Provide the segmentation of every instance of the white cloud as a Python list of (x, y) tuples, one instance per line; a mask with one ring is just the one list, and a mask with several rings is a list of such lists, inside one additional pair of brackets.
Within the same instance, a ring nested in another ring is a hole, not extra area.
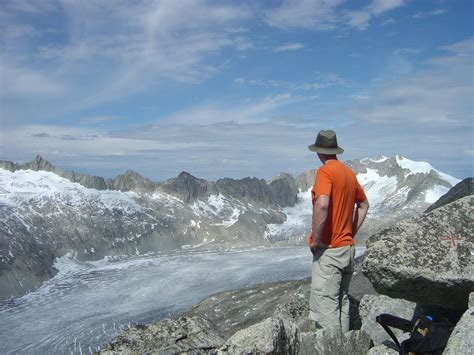
[(364, 30), (368, 28), (371, 19), (384, 13), (404, 5), (406, 1), (402, 0), (373, 0), (371, 4), (361, 9), (347, 12), (346, 15), (350, 26), (354, 27), (360, 30)]
[(405, 0), (374, 0), (368, 5), (362, 8), (347, 11), (341, 6), (345, 2), (341, 0), (284, 0), (279, 7), (265, 11), (265, 20), (269, 25), (281, 28), (302, 28), (320, 30), (334, 30), (341, 26), (347, 26), (363, 30), (367, 29), (371, 20), (372, 19), (405, 4)]
[(446, 9), (439, 8), (426, 12), (418, 12), (411, 17), (416, 18), (424, 18), (432, 16), (436, 16), (444, 14), (448, 12)]
[(378, 15), (384, 12), (386, 12), (401, 6), (405, 4), (405, 0), (374, 0), (369, 6), (370, 11), (372, 15)]
[(315, 96), (294, 95), (289, 93), (284, 93), (246, 102), (241, 102), (230, 105), (209, 105), (199, 106), (164, 117), (151, 124), (120, 129), (111, 131), (97, 126), (93, 128), (69, 127), (54, 125), (30, 125), (8, 128), (2, 132), (3, 155), (12, 160), (23, 161), (32, 159), (37, 153), (54, 162), (63, 162), (63, 166), (81, 167), (80, 171), (89, 171), (85, 167), (91, 167), (93, 173), (110, 176), (111, 172), (120, 173), (127, 169), (132, 168), (145, 175), (157, 179), (162, 179), (176, 176), (181, 170), (186, 170), (198, 176), (213, 179), (227, 176), (240, 177), (249, 176), (270, 177), (282, 171), (291, 171), (297, 174), (305, 169), (312, 157), (305, 147), (313, 141), (317, 123), (316, 119), (303, 125), (293, 115), (285, 119), (279, 115), (279, 109), (300, 103), (315, 100)]
[(7, 99), (10, 98), (20, 97), (24, 99), (35, 99), (45, 97), (55, 97), (57, 96), (66, 90), (66, 86), (58, 80), (50, 77), (48, 73), (31, 69), (27, 67), (17, 66), (14, 64), (3, 62), (1, 63), (2, 79), (2, 88), (0, 92), (0, 95)]
[(273, 52), (278, 53), (280, 52), (297, 50), (304, 48), (304, 45), (300, 43), (288, 43), (275, 47), (273, 50)]
[[(252, 48), (253, 44), (243, 31), (234, 30), (253, 15), (245, 6), (229, 4), (218, 4), (205, 0), (119, 2), (80, 2), (63, 0), (58, 8), (48, 1), (40, 2), (22, 1), (6, 7), (6, 15), (0, 29), (8, 29), (10, 34), (5, 40), (2, 63), (2, 70), (9, 85), (2, 85), (1, 96), (8, 99), (8, 119), (14, 121), (20, 117), (26, 120), (38, 115), (22, 105), (14, 104), (24, 99), (24, 94), (36, 93), (51, 100), (42, 102), (43, 115), (56, 115), (77, 110), (129, 96), (170, 80), (186, 83), (197, 83), (213, 75), (222, 69), (227, 61), (220, 56), (225, 48), (243, 51)], [(25, 17), (17, 16), (19, 12), (26, 12), (35, 18), (34, 23), (48, 20), (48, 16), (60, 17), (67, 21), (67, 26), (46, 29), (23, 23)], [(58, 30), (63, 40), (51, 44), (45, 32)], [(58, 101), (62, 102), (61, 110), (53, 103)], [(30, 37), (37, 30), (35, 39)], [(57, 107), (51, 111), (46, 107)], [(21, 81), (11, 80), (17, 77)]]

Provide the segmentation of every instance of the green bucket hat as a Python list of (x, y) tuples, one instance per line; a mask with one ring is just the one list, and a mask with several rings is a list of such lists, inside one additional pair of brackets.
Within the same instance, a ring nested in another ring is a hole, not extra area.
[(342, 148), (338, 146), (336, 133), (332, 130), (321, 130), (317, 136), (316, 140), (314, 144), (308, 146), (309, 150), (323, 154), (340, 154), (344, 152)]

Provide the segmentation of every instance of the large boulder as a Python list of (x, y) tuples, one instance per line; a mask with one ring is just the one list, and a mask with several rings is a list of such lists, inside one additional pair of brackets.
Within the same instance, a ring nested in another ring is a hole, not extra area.
[(370, 237), (363, 263), (363, 272), (369, 279), (377, 292), (396, 298), (404, 298), (415, 302), (427, 304), (435, 304), (445, 308), (462, 309), (467, 308), (467, 301), (470, 292), (474, 291), (474, 266), (471, 252), (474, 248), (473, 243), (473, 213), (474, 197), (467, 196), (434, 210), (417, 218), (402, 221)]
[(308, 354), (321, 355), (333, 354), (346, 355), (365, 355), (373, 344), (368, 333), (362, 330), (355, 330), (344, 334), (339, 326), (333, 326), (331, 327), (326, 327), (313, 332), (304, 332), (299, 334), (298, 349), (298, 354), (304, 355)]
[(473, 351), (474, 347), (474, 293), (470, 293), (469, 308), (465, 312), (460, 320), (457, 324), (452, 333), (448, 341), (446, 348), (443, 353), (444, 354), (454, 355), (467, 353), (469, 351)]
[(171, 354), (186, 352), (192, 354), (200, 354), (208, 352), (219, 348), (225, 341), (218, 335), (213, 326), (209, 321), (203, 318), (195, 317), (193, 318), (181, 317), (177, 319), (163, 319), (162, 321), (148, 325), (141, 325), (135, 326), (113, 339), (106, 347), (98, 353), (112, 355), (122, 354), (141, 354), (148, 353)]
[(297, 344), (296, 327), (285, 327), (283, 320), (281, 318), (271, 317), (261, 322), (241, 330), (237, 332), (225, 342), (224, 346), (219, 350), (226, 353), (233, 354), (246, 354), (250, 353), (269, 354), (295, 354)]

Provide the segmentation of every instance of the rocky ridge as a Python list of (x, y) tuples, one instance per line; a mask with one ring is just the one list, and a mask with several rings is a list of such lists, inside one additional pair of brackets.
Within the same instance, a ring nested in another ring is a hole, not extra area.
[[(211, 182), (196, 177), (186, 172), (164, 182), (154, 182), (130, 170), (112, 179), (64, 171), (39, 156), (32, 162), (21, 164), (0, 160), (0, 299), (21, 295), (33, 289), (56, 273), (52, 263), (58, 257), (72, 252), (79, 260), (95, 260), (114, 255), (139, 255), (181, 249), (210, 248), (223, 249), (248, 246), (304, 243), (310, 226), (311, 208), (310, 194), (306, 189), (314, 182), (314, 171), (308, 171), (295, 178), (289, 174), (282, 174), (268, 181), (255, 178), (234, 179), (226, 178)], [(425, 209), (432, 194), (438, 196), (454, 178), (448, 177), (437, 185), (444, 175), (423, 164), (417, 165), (404, 158), (397, 157), (349, 162), (361, 173), (370, 172), (370, 176), (360, 175), (374, 211), (381, 204), (386, 215), (369, 217), (366, 225), (357, 238), (358, 243), (364, 244), (364, 235), (378, 230), (386, 223), (392, 223), (399, 210), (416, 214)], [(391, 179), (394, 170), (405, 184), (397, 194), (399, 182)], [(406, 181), (409, 177), (414, 182), (421, 180), (424, 184), (408, 187)], [(391, 191), (393, 198), (381, 200), (381, 192)], [(408, 162), (416, 167), (411, 170), (401, 166)]]

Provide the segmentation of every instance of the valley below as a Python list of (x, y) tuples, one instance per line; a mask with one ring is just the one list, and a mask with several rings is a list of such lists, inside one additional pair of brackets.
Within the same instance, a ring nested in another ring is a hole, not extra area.
[[(185, 172), (164, 182), (154, 182), (130, 170), (112, 179), (64, 171), (38, 156), (35, 160), (21, 165), (7, 161), (0, 161), (0, 314), (0, 353), (79, 353), (89, 353), (98, 350), (111, 339), (134, 325), (145, 324), (181, 314), (210, 295), (240, 288), (238, 301), (245, 300), (245, 289), (255, 285), (288, 280), (304, 280), (310, 276), (312, 258), (306, 244), (311, 218), (311, 187), (314, 182), (315, 170), (309, 170), (295, 177), (285, 173), (268, 180), (253, 178), (236, 179), (224, 178), (211, 183)], [(461, 180), (435, 170), (430, 164), (396, 156), (350, 161), (346, 162), (355, 172), (368, 197), (371, 206), (366, 222), (355, 240), (359, 255), (363, 253), (366, 241), (370, 236), (402, 220), (419, 215)], [(240, 325), (274, 311), (270, 309), (253, 309), (238, 315)], [(359, 295), (374, 290), (365, 280), (361, 283), (356, 282), (353, 291)], [(233, 320), (221, 315), (227, 311), (213, 306), (211, 318), (229, 323)], [(297, 287), (300, 281), (295, 284), (280, 284), (272, 293), (284, 292), (289, 287)], [(234, 329), (228, 324), (222, 324), (223, 329)], [(260, 292), (268, 292), (266, 285)]]

